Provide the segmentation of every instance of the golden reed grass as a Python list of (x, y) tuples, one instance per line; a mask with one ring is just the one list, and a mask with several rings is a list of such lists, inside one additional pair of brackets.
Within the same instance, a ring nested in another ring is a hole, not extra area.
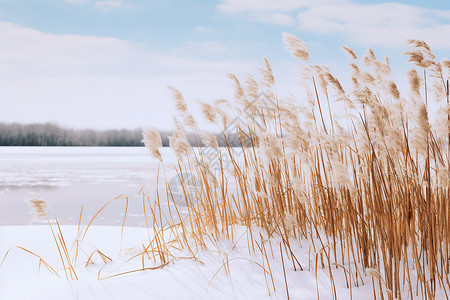
[[(172, 188), (168, 183), (160, 152), (161, 140), (156, 130), (144, 130), (143, 141), (154, 157), (160, 161), (163, 172), (158, 168), (158, 183), (162, 175), (165, 185), (165, 196), (156, 189), (156, 197), (152, 197), (143, 188), (140, 193), (149, 241), (144, 243), (141, 251), (128, 259), (141, 259), (141, 268), (107, 276), (98, 279), (104, 279), (140, 271), (157, 269), (182, 259), (191, 259), (203, 264), (197, 257), (198, 252), (212, 247), (223, 254), (217, 241), (224, 238), (237, 243), (243, 236), (236, 236), (237, 226), (245, 226), (249, 254), (258, 252), (262, 257), (261, 263), (254, 261), (262, 269), (269, 294), (276, 289), (269, 256), (273, 255), (272, 237), (278, 238), (283, 271), (284, 289), (288, 298), (295, 282), (287, 280), (285, 263), (290, 263), (296, 271), (314, 270), (316, 277), (319, 267), (328, 270), (333, 298), (337, 297), (333, 270), (341, 268), (351, 295), (352, 288), (367, 284), (366, 277), (373, 283), (373, 299), (435, 299), (437, 289), (448, 298), (450, 291), (450, 196), (449, 183), (450, 169), (449, 60), (438, 62), (425, 41), (409, 40), (412, 50), (405, 53), (414, 67), (407, 74), (410, 85), (409, 94), (402, 93), (395, 82), (388, 59), (379, 61), (371, 49), (360, 60), (353, 50), (347, 47), (342, 48), (350, 59), (351, 87), (346, 89), (327, 67), (311, 64), (308, 45), (290, 33), (282, 35), (287, 49), (298, 62), (303, 71), (301, 84), (305, 91), (298, 103), (293, 98), (279, 99), (276, 92), (276, 83), (269, 61), (265, 58), (259, 81), (256, 76), (249, 76), (243, 83), (233, 74), (228, 75), (236, 87), (234, 99), (200, 104), (205, 118), (222, 130), (226, 153), (219, 152), (217, 139), (212, 134), (199, 130), (198, 137), (216, 152), (219, 169), (212, 168), (213, 161), (200, 149), (193, 149), (187, 140), (185, 127), (197, 128), (181, 91), (171, 87), (182, 122), (175, 119), (176, 130), (170, 140), (178, 159), (175, 168), (181, 180), (195, 174), (199, 182), (182, 181), (181, 192), (187, 203), (187, 213), (183, 214), (166, 200), (174, 198)], [(70, 262), (59, 225), (55, 240), (68, 273), (65, 278), (72, 279), (77, 257)], [(310, 243), (309, 258), (300, 258), (291, 245), (305, 240)], [(238, 137), (239, 151), (232, 147), (227, 132), (232, 124)], [(435, 119), (430, 118), (430, 98), (443, 108)], [(211, 280), (223, 269), (229, 275), (231, 258), (224, 254), (223, 264)], [(106, 263), (111, 259), (99, 250), (86, 256), (88, 264), (96, 253)], [(78, 250), (96, 214), (82, 234)], [(38, 256), (30, 251), (52, 272), (57, 272)], [(189, 252), (189, 257), (177, 255), (181, 249)], [(233, 112), (240, 116), (238, 122), (230, 118)], [(300, 263), (302, 259), (309, 262), (307, 266)], [(35, 202), (35, 208), (40, 211), (40, 204)], [(154, 264), (150, 267), (146, 265), (149, 260)]]
[[(223, 119), (233, 110), (240, 115), (237, 131), (240, 139), (242, 155), (238, 156), (230, 145), (226, 149), (232, 166), (225, 170), (225, 157), (218, 156), (220, 167), (211, 180), (208, 159), (199, 151), (189, 150), (178, 151), (178, 174), (193, 173), (201, 180), (196, 190), (183, 189), (186, 198), (197, 199), (196, 203), (189, 206), (188, 221), (184, 225), (195, 238), (197, 246), (204, 246), (203, 238), (207, 236), (215, 240), (222, 238), (234, 239), (235, 225), (248, 227), (249, 248), (254, 250), (258, 237), (253, 235), (254, 225), (266, 232), (268, 237), (276, 235), (282, 238), (282, 248), (295, 266), (301, 267), (290, 246), (293, 240), (309, 240), (313, 245), (316, 256), (315, 268), (328, 268), (334, 297), (336, 297), (332, 268), (343, 267), (348, 288), (365, 284), (363, 275), (373, 276), (374, 298), (387, 299), (415, 298), (434, 299), (438, 288), (448, 297), (450, 290), (448, 275), (450, 267), (449, 147), (448, 80), (450, 65), (446, 59), (439, 63), (424, 41), (410, 40), (412, 50), (405, 53), (416, 68), (409, 71), (410, 93), (402, 94), (394, 80), (388, 58), (380, 62), (371, 48), (361, 60), (351, 48), (343, 47), (350, 59), (352, 87), (346, 91), (336, 77), (325, 67), (312, 64), (309, 60), (309, 49), (305, 42), (288, 33), (282, 35), (287, 48), (303, 69), (302, 84), (306, 92), (300, 103), (277, 97), (275, 80), (269, 62), (265, 58), (260, 83), (251, 75), (243, 83), (233, 74), (228, 75), (236, 87), (234, 99), (227, 110), (217, 104), (201, 104), (205, 118), (226, 132), (230, 122)], [(439, 114), (432, 125), (430, 118), (430, 100), (431, 95), (445, 113)], [(176, 94), (178, 113), (188, 114), (187, 102), (179, 103), (182, 96)], [(211, 136), (203, 133), (204, 144), (213, 145)], [(257, 101), (261, 91), (266, 99), (266, 104)], [(272, 110), (267, 110), (267, 100), (274, 105)], [(288, 298), (288, 282), (285, 280)]]

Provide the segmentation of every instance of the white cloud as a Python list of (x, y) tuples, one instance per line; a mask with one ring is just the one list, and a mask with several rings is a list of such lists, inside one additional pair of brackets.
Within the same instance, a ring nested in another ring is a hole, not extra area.
[(265, 23), (278, 25), (283, 26), (292, 26), (296, 24), (295, 19), (291, 16), (287, 14), (279, 13), (254, 12), (250, 14), (250, 18), (252, 21), (261, 22)]
[(0, 48), (0, 66), (12, 69), (10, 75), (27, 76), (33, 76), (45, 73), (50, 74), (61, 73), (65, 74), (82, 70), (88, 70), (95, 66), (105, 66), (120, 62), (130, 53), (136, 54), (142, 52), (134, 44), (124, 41), (112, 38), (83, 36), (77, 35), (62, 35), (46, 34), (36, 30), (18, 26), (11, 23), (4, 22), (0, 22), (0, 36), (6, 45)]
[[(151, 72), (170, 72), (175, 71), (179, 72), (195, 70), (199, 72), (221, 72), (233, 68), (240, 69), (241, 61), (232, 62), (221, 60), (202, 60), (185, 58), (194, 56), (199, 57), (198, 53), (222, 53), (228, 49), (221, 43), (217, 41), (189, 42), (171, 53), (151, 52), (139, 45), (126, 41), (114, 38), (76, 35), (64, 35), (48, 34), (32, 29), (19, 26), (6, 22), (0, 22), (0, 39), (4, 44), (0, 49), (0, 76), (31, 77), (77, 75), (81, 74), (122, 75), (126, 76), (130, 74), (135, 75)], [(250, 65), (244, 63), (243, 66), (247, 67)]]
[(395, 3), (382, 3), (366, 5), (348, 3), (344, 5), (323, 5), (315, 6), (300, 12), (297, 16), (300, 30), (326, 34), (339, 34), (344, 36), (350, 40), (350, 42), (366, 46), (383, 46), (387, 48), (399, 48), (404, 46), (407, 39), (424, 39), (432, 46), (436, 48), (450, 48), (450, 40), (442, 37), (450, 36), (450, 24), (438, 21), (440, 15), (450, 16), (450, 11), (446, 11), (429, 9), (408, 5)]
[(116, 0), (108, 0), (106, 1), (97, 1), (95, 4), (95, 6), (98, 10), (103, 11), (110, 11), (116, 9), (123, 9), (134, 8), (135, 6), (134, 4), (128, 3), (122, 1)]
[(389, 48), (400, 48), (405, 46), (406, 39), (424, 39), (433, 47), (437, 49), (450, 49), (450, 39), (446, 38), (450, 35), (450, 10), (441, 10), (391, 2), (387, 3), (361, 4), (348, 0), (320, 0), (316, 1), (298, 0), (282, 0), (278, 1), (266, 0), (224, 0), (216, 7), (220, 12), (231, 14), (244, 14), (249, 20), (286, 26), (291, 26), (293, 22), (292, 15), (297, 15), (298, 28), (300, 32), (311, 32), (326, 35), (337, 35), (348, 39), (350, 43), (359, 44), (365, 46), (383, 46)]
[(171, 126), (174, 106), (167, 85), (177, 86), (184, 94), (191, 108), (196, 106), (195, 100), (212, 100), (233, 95), (233, 88), (224, 75), (233, 72), (244, 74), (256, 70), (256, 66), (248, 62), (235, 60), (207, 59), (205, 55), (190, 56), (185, 54), (188, 48), (213, 52), (226, 51), (219, 42), (188, 43), (185, 49), (179, 49), (177, 54), (153, 52), (140, 45), (118, 39), (92, 36), (46, 34), (40, 31), (5, 22), (0, 22), (0, 39), (3, 43), (0, 49), (0, 120), (4, 122), (37, 122), (54, 121), (68, 126), (87, 127), (102, 127)]

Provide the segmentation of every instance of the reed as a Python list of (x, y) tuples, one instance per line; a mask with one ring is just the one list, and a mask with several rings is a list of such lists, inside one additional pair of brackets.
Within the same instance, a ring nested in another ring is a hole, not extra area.
[[(332, 268), (343, 267), (349, 289), (365, 283), (363, 278), (371, 275), (374, 279), (374, 298), (385, 299), (420, 296), (424, 299), (433, 299), (438, 288), (449, 294), (449, 234), (450, 224), (449, 205), (449, 149), (448, 78), (450, 70), (448, 61), (438, 62), (425, 41), (409, 40), (412, 50), (405, 53), (414, 66), (408, 73), (410, 85), (410, 94), (402, 94), (393, 78), (388, 59), (380, 61), (371, 50), (360, 60), (351, 48), (342, 47), (351, 59), (352, 83), (350, 90), (345, 90), (337, 78), (325, 67), (312, 64), (309, 59), (309, 50), (307, 44), (290, 34), (283, 34), (287, 49), (299, 63), (303, 71), (305, 95), (298, 104), (289, 99), (279, 99), (276, 93), (276, 84), (269, 62), (265, 58), (260, 82), (250, 75), (243, 85), (235, 75), (228, 75), (236, 87), (236, 94), (226, 110), (220, 104), (201, 104), (206, 119), (225, 130), (231, 124), (226, 118), (233, 111), (241, 117), (235, 127), (241, 142), (240, 156), (233, 147), (227, 147), (227, 159), (231, 161), (231, 168), (225, 169), (225, 157), (218, 155), (220, 169), (210, 172), (210, 161), (184, 143), (182, 152), (174, 142), (179, 161), (179, 177), (189, 172), (197, 175), (201, 182), (194, 194), (186, 187), (186, 198), (198, 200), (189, 206), (188, 221), (183, 228), (200, 240), (206, 236), (216, 240), (223, 238), (232, 239), (235, 226), (247, 226), (250, 250), (255, 251), (255, 245), (265, 255), (254, 232), (255, 226), (269, 237), (281, 237), (281, 249), (294, 266), (300, 265), (290, 246), (293, 240), (310, 240), (315, 252), (315, 268), (328, 268), (334, 297), (336, 296)], [(429, 117), (429, 105), (431, 96), (447, 112), (432, 123)], [(180, 92), (175, 97), (180, 112), (188, 115), (188, 107), (179, 103), (182, 96)], [(209, 135), (204, 133), (205, 145), (214, 145)], [(288, 298), (288, 281), (284, 281)]]
[[(175, 120), (176, 130), (169, 141), (179, 159), (174, 167), (180, 180), (187, 213), (181, 213), (177, 206), (170, 206), (174, 199), (160, 151), (161, 141), (157, 130), (144, 130), (143, 141), (154, 157), (159, 160), (158, 181), (164, 182), (165, 194), (160, 194), (157, 186), (155, 198), (143, 189), (140, 194), (148, 236), (140, 251), (127, 260), (141, 259), (141, 268), (105, 276), (99, 280), (141, 271), (158, 269), (185, 258), (202, 263), (197, 257), (200, 251), (213, 250), (222, 254), (223, 263), (211, 280), (222, 270), (231, 277), (230, 262), (247, 258), (229, 258), (219, 245), (219, 240), (228, 239), (236, 245), (244, 237), (249, 254), (261, 254), (261, 262), (253, 261), (263, 272), (268, 292), (284, 289), (287, 299), (295, 282), (287, 278), (286, 267), (291, 264), (296, 271), (326, 270), (330, 278), (331, 297), (336, 298), (335, 270), (342, 270), (348, 289), (372, 283), (374, 299), (434, 299), (439, 288), (448, 298), (450, 291), (450, 209), (449, 170), (450, 120), (448, 79), (450, 71), (450, 63), (446, 60), (438, 62), (425, 41), (409, 40), (412, 49), (405, 53), (414, 67), (407, 73), (410, 84), (410, 93), (402, 93), (394, 80), (388, 59), (378, 60), (371, 49), (360, 59), (351, 48), (343, 47), (350, 60), (352, 86), (347, 90), (326, 67), (311, 63), (308, 45), (290, 33), (282, 35), (287, 48), (302, 69), (304, 95), (298, 96), (300, 101), (278, 98), (276, 90), (276, 80), (267, 58), (258, 76), (250, 76), (242, 81), (233, 74), (228, 75), (236, 89), (234, 99), (201, 104), (204, 117), (224, 132), (225, 152), (220, 152), (215, 135), (198, 129), (181, 92), (171, 86), (179, 116)], [(58, 224), (55, 238), (66, 272), (67, 279), (73, 279), (78, 251), (72, 264)], [(216, 154), (215, 162), (200, 148), (194, 149), (187, 140), (185, 126), (198, 131), (198, 138)], [(269, 251), (274, 259), (273, 241), (281, 256), (283, 287), (276, 287)], [(309, 258), (302, 258), (295, 251), (294, 243), (306, 243), (309, 247)], [(429, 117), (431, 98), (443, 109), (435, 119)], [(228, 139), (230, 127), (234, 130), (241, 146), (236, 149)], [(106, 263), (111, 259), (97, 249), (88, 256), (88, 264), (96, 253)], [(40, 256), (25, 250), (34, 255), (52, 272), (57, 273)], [(81, 235), (80, 244), (93, 221), (107, 203), (93, 218)], [(238, 226), (246, 229), (244, 235), (236, 236)], [(199, 182), (188, 182), (189, 174), (195, 175)], [(187, 251), (188, 257), (179, 255), (181, 249)], [(308, 260), (308, 266), (300, 264), (301, 260)], [(234, 122), (230, 115), (239, 115)]]

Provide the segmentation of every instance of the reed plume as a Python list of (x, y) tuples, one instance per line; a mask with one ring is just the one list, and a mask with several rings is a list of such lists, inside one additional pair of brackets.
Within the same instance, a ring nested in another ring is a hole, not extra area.
[(355, 53), (354, 54), (354, 50), (345, 46), (342, 46), (342, 49), (348, 54), (349, 54), (352, 59), (356, 60), (358, 59)]
[(201, 103), (201, 109), (205, 119), (212, 123), (214, 123), (216, 120), (216, 115), (217, 113), (212, 105), (207, 103)]
[(150, 129), (144, 129), (142, 134), (144, 139), (140, 142), (143, 142), (145, 146), (150, 152), (154, 158), (159, 159), (157, 160), (162, 161), (162, 157), (159, 148), (163, 147), (161, 137), (157, 129), (152, 128)]
[(283, 32), (282, 34), (284, 45), (285, 43), (285, 49), (292, 54), (292, 56), (298, 59), (305, 61), (309, 60), (309, 48), (307, 44), (299, 39), (294, 35), (289, 33)]
[(265, 68), (260, 69), (260, 71), (263, 77), (263, 81), (265, 86), (269, 87), (273, 86), (274, 82), (275, 82), (273, 74), (272, 69), (269, 62), (267, 58), (264, 58), (264, 60)]
[(37, 218), (38, 219), (46, 218), (47, 216), (45, 210), (48, 206), (48, 205), (44, 200), (38, 199), (34, 198), (36, 199), (33, 199), (29, 200), (30, 208), (31, 206), (33, 216)]
[(183, 113), (181, 114), (187, 113), (187, 105), (183, 96), (180, 91), (177, 88), (170, 86), (167, 88), (171, 91), (175, 101), (175, 107), (178, 112)]
[(180, 122), (175, 118), (174, 117), (175, 127), (176, 127), (173, 133), (169, 138), (169, 146), (174, 149), (174, 151), (177, 157), (180, 161), (191, 153), (192, 149), (192, 148), (187, 138), (186, 131)]
[(227, 77), (231, 79), (234, 83), (235, 87), (235, 99), (238, 100), (243, 98), (244, 96), (244, 90), (243, 90), (239, 81), (235, 75), (233, 74), (228, 74)]

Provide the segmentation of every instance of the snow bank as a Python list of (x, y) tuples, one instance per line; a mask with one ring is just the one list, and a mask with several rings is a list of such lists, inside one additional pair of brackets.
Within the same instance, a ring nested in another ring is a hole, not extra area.
[[(279, 243), (275, 238), (257, 243), (255, 253), (249, 249), (247, 230), (240, 226), (235, 233), (237, 243), (226, 240), (207, 243), (208, 251), (195, 249), (195, 260), (188, 251), (170, 250), (173, 256), (165, 266), (153, 270), (135, 271), (142, 267), (144, 257), (144, 268), (160, 267), (161, 263), (155, 263), (142, 253), (143, 245), (147, 245), (154, 235), (152, 231), (145, 228), (125, 227), (121, 242), (121, 227), (96, 226), (90, 228), (82, 244), (77, 264), (75, 269), (79, 280), (66, 280), (51, 231), (48, 225), (8, 226), (0, 227), (0, 252), (2, 256), (11, 248), (0, 268), (0, 298), (4, 300), (29, 299), (159, 299), (287, 299), (288, 292), (291, 299), (329, 299), (333, 299), (330, 278), (328, 268), (321, 268), (319, 263), (316, 276), (312, 246), (306, 242), (301, 245), (293, 240), (291, 247), (303, 269), (297, 263), (295, 267), (283, 248), (284, 273)], [(351, 290), (347, 288), (343, 268), (337, 268), (332, 270), (338, 298), (343, 299), (362, 299), (371, 298), (373, 294), (371, 277), (364, 277), (365, 285)], [(61, 226), (64, 237), (73, 258), (75, 247), (73, 242), (77, 237), (77, 226)], [(62, 279), (51, 273), (42, 265), (38, 271), (40, 259), (14, 246), (21, 246), (39, 255), (58, 272)], [(94, 264), (85, 265), (89, 255), (97, 249), (113, 260), (105, 265), (99, 255), (93, 255)], [(263, 246), (268, 258), (257, 249)], [(113, 276), (128, 271), (134, 271), (125, 275)], [(284, 274), (285, 274), (288, 288), (287, 294)], [(129, 260), (133, 255), (138, 255), (133, 259)]]

